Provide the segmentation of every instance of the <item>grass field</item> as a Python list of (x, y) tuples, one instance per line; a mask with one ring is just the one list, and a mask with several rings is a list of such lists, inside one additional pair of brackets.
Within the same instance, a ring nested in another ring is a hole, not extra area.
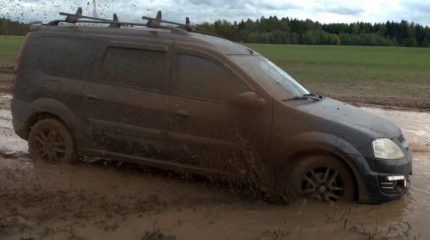
[[(415, 108), (430, 109), (430, 98), (428, 94), (430, 90), (430, 49), (419, 48), (340, 46), (320, 46), (286, 45), (245, 44), (266, 57), (285, 70), (311, 91), (343, 101), (354, 103), (362, 103)], [(1, 70), (15, 64), (15, 59), (23, 42), (23, 37), (9, 36), (0, 36), (0, 74), (11, 70)], [(0, 75), (0, 81), (11, 78)]]
[(15, 58), (17, 55), (22, 45), (24, 38), (20, 36), (1, 36), (0, 34), (0, 67), (13, 66), (15, 63)]

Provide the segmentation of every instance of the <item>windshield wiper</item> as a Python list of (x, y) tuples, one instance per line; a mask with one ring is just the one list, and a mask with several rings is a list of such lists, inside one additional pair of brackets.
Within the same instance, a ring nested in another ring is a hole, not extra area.
[(303, 96), (312, 96), (320, 98), (318, 99), (323, 99), (323, 96), (322, 96), (318, 94), (312, 93), (312, 92), (308, 94), (304, 94)]
[(322, 100), (322, 96), (312, 93), (308, 93), (310, 94), (305, 94), (301, 96), (297, 96), (292, 98), (284, 99), (282, 99), (282, 103), (283, 102), (298, 100), (305, 100), (309, 99), (313, 100), (318, 101)]

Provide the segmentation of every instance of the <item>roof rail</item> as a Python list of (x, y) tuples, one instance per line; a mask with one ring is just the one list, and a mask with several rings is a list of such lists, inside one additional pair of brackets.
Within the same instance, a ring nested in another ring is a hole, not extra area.
[[(171, 33), (183, 35), (188, 35), (188, 32), (194, 32), (209, 35), (216, 36), (216, 35), (204, 32), (200, 32), (193, 28), (188, 17), (186, 17), (186, 23), (184, 24), (163, 20), (161, 11), (158, 11), (156, 18), (152, 18), (144, 16), (141, 18), (149, 21), (145, 24), (128, 22), (121, 22), (116, 14), (113, 14), (113, 20), (98, 18), (87, 16), (82, 15), (82, 9), (83, 8), (79, 7), (75, 14), (60, 12), (59, 14), (67, 17), (63, 20), (55, 20), (48, 23), (47, 25), (56, 26), (60, 23), (69, 23), (73, 24), (80, 23), (95, 23), (110, 24), (108, 28), (118, 28), (121, 26), (144, 26), (149, 28), (162, 29), (166, 29), (171, 31)], [(164, 26), (160, 23), (166, 23), (179, 26), (179, 27)], [(82, 19), (89, 19), (87, 20), (80, 20)]]
[[(135, 23), (129, 22), (119, 22), (118, 17), (115, 13), (113, 16), (113, 20), (98, 18), (87, 16), (82, 15), (82, 9), (80, 6), (75, 14), (72, 14), (68, 13), (60, 12), (60, 15), (65, 16), (67, 16), (65, 20), (55, 20), (48, 23), (48, 25), (55, 26), (62, 22), (75, 24), (78, 23), (95, 23), (110, 24), (109, 27), (112, 28), (118, 28), (121, 26), (142, 26), (147, 27), (148, 24)], [(171, 30), (171, 33), (183, 35), (188, 35), (188, 32), (181, 29), (172, 27), (164, 26), (160, 26), (156, 28)], [(88, 20), (80, 20), (82, 19), (90, 19)]]

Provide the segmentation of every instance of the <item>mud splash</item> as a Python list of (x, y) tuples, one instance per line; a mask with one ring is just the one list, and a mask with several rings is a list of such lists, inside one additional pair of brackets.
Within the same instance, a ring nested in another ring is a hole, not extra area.
[(10, 111), (4, 109), (0, 109), (0, 156), (11, 158), (16, 158), (20, 156), (26, 156), (28, 153), (28, 147), (27, 142), (19, 138), (15, 133), (13, 129), (12, 122), (12, 117)]
[(5, 94), (0, 94), (0, 109), (10, 109), (10, 104), (12, 97), (11, 95)]

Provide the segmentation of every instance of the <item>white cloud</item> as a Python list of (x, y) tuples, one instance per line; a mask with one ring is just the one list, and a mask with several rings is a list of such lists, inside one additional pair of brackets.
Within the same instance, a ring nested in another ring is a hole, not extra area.
[[(97, 0), (97, 13), (102, 17), (111, 18), (113, 13), (117, 13), (120, 19), (124, 21), (141, 21), (141, 15), (155, 16), (157, 11), (162, 10), (164, 19), (183, 22), (187, 16), (195, 23), (225, 19), (231, 21), (238, 21), (249, 18), (253, 19), (275, 15), (279, 18), (286, 17), (304, 19), (310, 19), (324, 23), (337, 22), (352, 22), (359, 21), (372, 22), (399, 21), (403, 19), (416, 22), (425, 25), (430, 25), (430, 19), (426, 16), (430, 10), (430, 1), (418, 0), (346, 0), (342, 1), (334, 0), (303, 0), (299, 1), (287, 0), (144, 0)], [(60, 19), (64, 17), (58, 15), (59, 11), (74, 13), (78, 6), (82, 7), (85, 15), (92, 15), (92, 0), (0, 0), (0, 16), (22, 21), (41, 20), (45, 22), (55, 19)]]

